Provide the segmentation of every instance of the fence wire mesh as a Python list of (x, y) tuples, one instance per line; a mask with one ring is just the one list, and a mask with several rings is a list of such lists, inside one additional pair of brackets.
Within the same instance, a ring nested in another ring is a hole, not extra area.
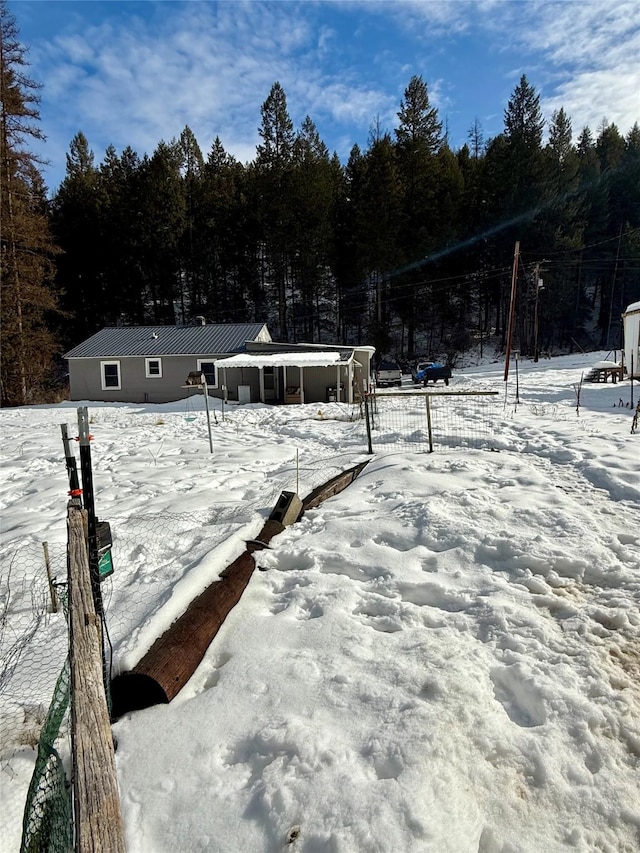
[(372, 448), (375, 453), (395, 452), (399, 451), (418, 452), (442, 451), (456, 449), (491, 449), (495, 443), (497, 419), (502, 408), (496, 395), (479, 392), (439, 392), (429, 395), (422, 393), (378, 394), (370, 397), (370, 417)]
[(73, 836), (71, 788), (66, 776), (63, 761), (55, 746), (59, 738), (69, 704), (70, 666), (67, 659), (58, 678), (49, 710), (39, 738), (36, 763), (25, 803), (22, 840), (19, 853), (69, 853), (73, 848)]
[[(59, 677), (68, 653), (68, 630), (64, 607), (64, 587), (58, 587), (58, 611), (53, 612), (42, 544), (28, 541), (17, 547), (0, 551), (0, 779), (2, 790), (3, 833), (0, 837), (0, 850), (14, 852), (20, 849), (23, 824), (30, 827), (28, 846), (22, 849), (59, 851), (67, 850), (68, 835), (61, 831), (69, 819), (61, 761), (70, 755), (69, 730), (65, 714), (64, 689)], [(66, 577), (66, 546), (59, 544), (49, 549), (52, 574), (61, 580)], [(49, 827), (54, 830), (53, 847), (45, 846)], [(30, 785), (33, 795), (31, 808), (25, 806)], [(54, 707), (63, 708), (60, 718)]]

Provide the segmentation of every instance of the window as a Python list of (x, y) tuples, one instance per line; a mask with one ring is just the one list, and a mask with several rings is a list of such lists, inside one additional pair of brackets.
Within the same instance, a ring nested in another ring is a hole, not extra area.
[(162, 378), (162, 361), (158, 358), (145, 358), (145, 370), (147, 378)]
[(101, 378), (102, 390), (121, 390), (120, 361), (101, 361)]
[(199, 359), (197, 363), (198, 368), (205, 376), (208, 388), (218, 388), (217, 377), (217, 373), (215, 365), (215, 360), (203, 360)]

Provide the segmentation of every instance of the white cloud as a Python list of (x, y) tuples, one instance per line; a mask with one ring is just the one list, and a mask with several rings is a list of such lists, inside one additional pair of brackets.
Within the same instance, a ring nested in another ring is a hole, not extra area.
[(261, 106), (276, 79), (281, 82), (287, 95), (289, 111), (297, 123), (308, 113), (319, 123), (323, 118), (343, 124), (355, 123), (363, 128), (363, 136), (377, 114), (383, 122), (392, 119), (398, 106), (395, 96), (364, 80), (361, 72), (344, 73), (326, 56), (340, 50), (335, 31), (325, 27), (314, 28), (304, 4), (220, 3), (184, 3), (163, 13), (155, 25), (131, 17), (123, 24), (107, 23), (55, 38), (38, 58), (46, 73), (47, 95), (56, 101), (56, 127), (49, 135), (48, 156), (60, 161), (60, 139), (66, 129), (65, 151), (77, 130), (84, 130), (100, 160), (107, 145), (112, 143), (119, 149), (129, 144), (141, 154), (151, 153), (159, 141), (177, 137), (186, 124), (191, 127), (205, 152), (217, 134), (227, 150), (243, 162), (255, 157)]
[[(537, 88), (541, 83), (541, 103), (546, 115), (562, 106), (573, 121), (574, 130), (588, 124), (595, 129), (605, 115), (625, 133), (640, 117), (640, 8), (636, 0), (624, 0), (614, 3), (609, 0), (530, 0), (526, 2), (506, 2), (502, 0), (442, 0), (435, 2), (428, 0), (400, 0), (394, 4), (394, 19), (418, 38), (431, 40), (436, 26), (439, 35), (454, 36), (472, 30), (485, 34), (500, 52), (521, 51), (521, 66), (503, 73), (510, 86), (525, 72)], [(444, 96), (439, 102), (434, 92), (434, 102), (441, 108), (452, 105)], [(421, 18), (430, 26), (423, 31), (416, 24)], [(381, 11), (388, 6), (379, 2), (376, 7)], [(534, 81), (532, 72), (539, 78)]]
[[(256, 4), (240, 3), (222, 7), (215, 17), (209, 4), (184, 4), (177, 15), (164, 15), (160, 28), (152, 28), (134, 20), (125, 28), (107, 24), (55, 39), (40, 57), (49, 98), (56, 99), (58, 123), (67, 127), (69, 141), (80, 128), (90, 137), (101, 140), (101, 150), (112, 141), (118, 148), (130, 144), (141, 153), (150, 153), (161, 139), (176, 137), (188, 123), (206, 148), (217, 134), (231, 153), (242, 159), (256, 145), (259, 110), (275, 79), (292, 76), (288, 56), (311, 36), (305, 22), (293, 21), (289, 28), (282, 26), (278, 14)], [(80, 122), (80, 127), (71, 126), (71, 121)]]
[[(486, 51), (502, 57), (504, 90), (491, 92), (494, 109), (485, 101), (484, 112), (501, 111), (515, 78), (508, 74), (518, 64), (540, 91), (545, 115), (564, 105), (577, 133), (585, 123), (595, 129), (605, 116), (624, 132), (640, 117), (640, 83), (637, 60), (640, 53), (640, 25), (637, 2), (536, 2), (511, 2), (459, 0), (356, 0), (352, 2), (197, 2), (145, 4), (116, 4), (120, 13), (91, 26), (82, 23), (82, 14), (90, 5), (74, 4), (58, 34), (33, 46), (33, 76), (44, 83), (42, 106), (43, 130), (49, 137), (43, 154), (57, 164), (53, 183), (60, 179), (68, 144), (79, 129), (86, 134), (99, 160), (110, 142), (118, 149), (130, 144), (139, 154), (151, 153), (161, 139), (170, 140), (189, 124), (205, 152), (217, 134), (229, 152), (244, 162), (254, 157), (262, 105), (276, 79), (285, 87), (290, 114), (297, 125), (309, 113), (324, 138), (330, 126), (339, 155), (346, 156), (357, 136), (362, 143), (377, 115), (384, 130), (393, 128), (403, 92), (411, 73), (423, 73), (433, 105), (471, 124), (476, 107), (461, 109), (465, 96), (483, 86), (483, 67), (471, 67), (455, 89), (438, 63), (453, 44), (460, 47), (464, 39), (483, 39)], [(372, 22), (380, 39), (365, 57)], [(133, 12), (144, 7), (145, 19)]]
[(432, 36), (446, 33), (463, 32), (468, 28), (470, 11), (477, 5), (473, 0), (361, 0), (354, 2), (347, 2), (348, 7), (358, 6), (365, 12), (381, 14), (394, 19), (396, 25), (410, 32), (416, 32), (416, 28), (420, 28), (421, 34)]
[(585, 124), (595, 131), (605, 115), (624, 133), (640, 118), (640, 8), (636, 1), (612, 3), (607, 0), (590, 0), (590, 2), (541, 2), (504, 4), (503, 24), (512, 37), (512, 46), (521, 46), (528, 56), (537, 57), (537, 73), (542, 82), (541, 105), (548, 118), (554, 110), (563, 107), (572, 120), (574, 132), (579, 132)]
[(605, 71), (583, 72), (573, 78), (558, 86), (555, 95), (542, 101), (542, 106), (546, 117), (563, 106), (571, 121), (575, 138), (587, 124), (595, 135), (604, 118), (609, 123), (615, 123), (624, 136), (636, 120), (640, 122), (640, 100), (638, 76), (631, 73), (624, 74), (610, 69)]

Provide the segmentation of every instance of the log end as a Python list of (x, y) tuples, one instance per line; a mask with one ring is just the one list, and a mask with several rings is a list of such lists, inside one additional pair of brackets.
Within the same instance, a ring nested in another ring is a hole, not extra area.
[(132, 671), (116, 676), (111, 682), (110, 688), (111, 700), (111, 717), (115, 720), (129, 712), (147, 708), (157, 704), (167, 704), (169, 700), (162, 686), (150, 676)]

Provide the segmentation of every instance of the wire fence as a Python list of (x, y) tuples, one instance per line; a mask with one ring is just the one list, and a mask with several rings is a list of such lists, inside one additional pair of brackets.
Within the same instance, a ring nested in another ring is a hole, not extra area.
[(479, 391), (459, 392), (447, 392), (427, 393), (421, 392), (371, 395), (368, 399), (368, 425), (371, 450), (376, 453), (404, 451), (413, 452), (428, 452), (458, 449), (492, 449), (495, 444), (498, 419), (501, 415), (501, 406), (496, 393)]
[[(69, 799), (62, 768), (70, 753), (69, 726), (65, 696), (69, 693), (59, 678), (64, 669), (68, 651), (68, 630), (64, 606), (64, 588), (57, 587), (57, 613), (53, 609), (42, 544), (30, 541), (0, 552), (0, 778), (2, 782), (3, 833), (0, 839), (0, 851), (37, 850), (67, 851), (68, 835), (62, 832), (56, 816), (62, 816), (62, 827), (70, 827), (63, 814)], [(54, 576), (62, 580), (66, 575), (66, 552), (63, 545), (50, 548), (49, 562)], [(34, 808), (24, 809), (29, 791)], [(44, 846), (44, 838), (52, 833), (52, 846)], [(26, 847), (21, 842), (24, 818)]]
[(39, 737), (36, 761), (25, 803), (22, 838), (20, 853), (65, 853), (73, 849), (73, 827), (71, 785), (66, 776), (63, 759), (56, 747), (65, 723), (70, 699), (70, 667), (67, 659), (57, 680), (50, 706)]

